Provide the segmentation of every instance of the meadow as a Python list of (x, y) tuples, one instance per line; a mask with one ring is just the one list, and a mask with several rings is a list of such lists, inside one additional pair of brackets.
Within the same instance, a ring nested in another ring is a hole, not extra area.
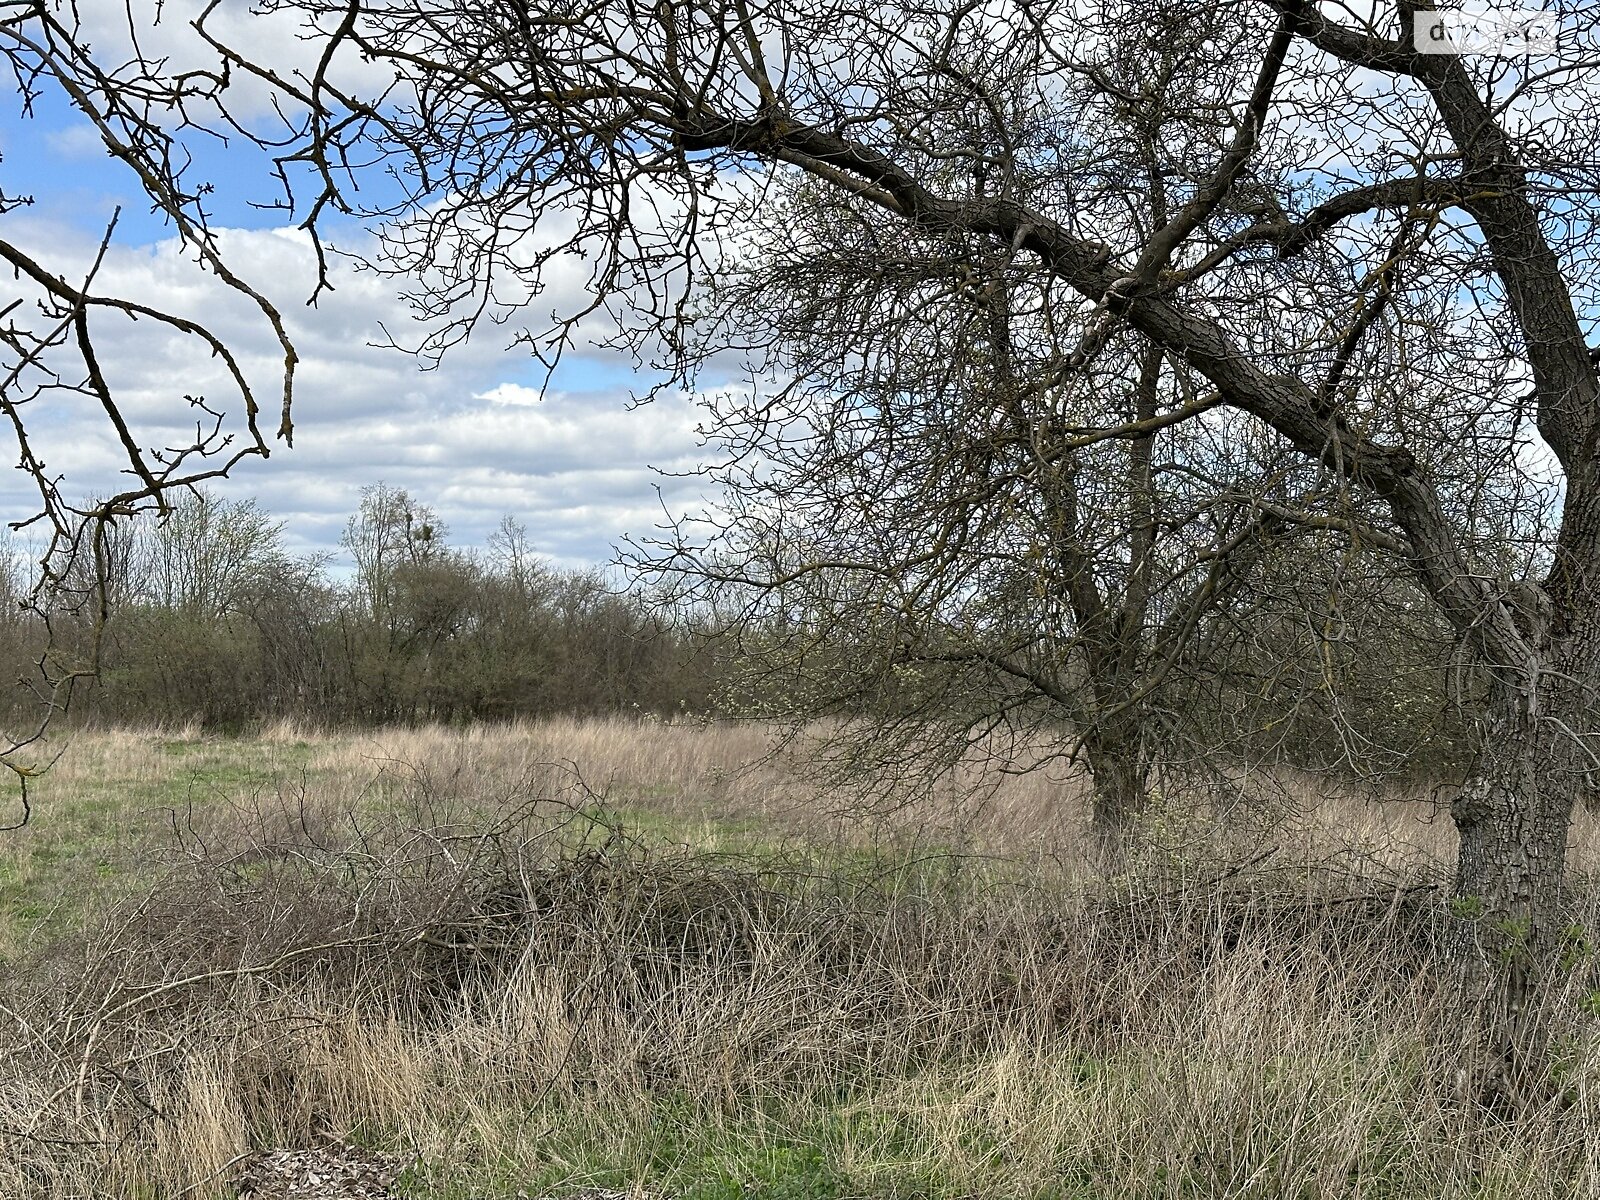
[(1248, 803), (1165, 796), (1126, 859), (1108, 867), (1085, 840), (1082, 781), (1048, 774), (950, 778), (936, 794), (882, 804), (808, 780), (804, 744), (775, 755), (758, 727), (569, 719), (524, 724), (329, 734), (283, 722), (242, 739), (189, 729), (82, 731), (35, 784), (32, 820), (0, 837), (0, 1197), (219, 1197), (251, 1151), (347, 1139), (404, 1161), (396, 1195), (445, 1199), (578, 1196), (591, 1188), (657, 1198), (1376, 1197), (1572, 1197), (1600, 1195), (1600, 1057), (1590, 935), (1600, 923), (1595, 822), (1585, 814), (1575, 832), (1572, 955), (1541, 996), (1562, 1038), (1561, 1085), (1545, 1110), (1505, 1123), (1459, 1094), (1475, 1045), (1468, 1011), (1437, 964), (1452, 832), (1425, 794), (1370, 797), (1304, 777)]

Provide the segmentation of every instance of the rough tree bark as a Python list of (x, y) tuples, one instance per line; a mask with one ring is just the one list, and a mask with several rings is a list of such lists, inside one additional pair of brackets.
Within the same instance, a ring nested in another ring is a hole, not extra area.
[(1576, 730), (1587, 728), (1600, 674), (1595, 640), (1587, 634), (1551, 638), (1552, 612), (1543, 586), (1525, 583), (1513, 590), (1512, 602), (1532, 654), (1523, 672), (1489, 669), (1490, 689), (1480, 721), (1480, 742), (1476, 764), (1450, 805), (1459, 844), (1452, 909), (1458, 923), (1452, 940), (1468, 999), (1484, 1003), (1489, 1042), (1484, 1074), (1477, 1084), (1485, 1100), (1511, 1109), (1544, 1100), (1548, 1090), (1545, 1014), (1540, 991), (1561, 962), (1565, 935), (1565, 867), (1573, 810), (1596, 764)]
[(1093, 834), (1104, 850), (1114, 854), (1120, 852), (1148, 805), (1147, 766), (1144, 761), (1138, 722), (1124, 722), (1111, 729), (1098, 731), (1086, 737), (1084, 748), (1093, 784), (1091, 824)]

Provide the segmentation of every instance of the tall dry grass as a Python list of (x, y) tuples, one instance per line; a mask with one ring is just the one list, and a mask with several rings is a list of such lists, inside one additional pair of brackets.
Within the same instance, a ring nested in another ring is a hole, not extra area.
[[(173, 762), (254, 754), (283, 768), (186, 804), (139, 885), (85, 913), (85, 926), (13, 961), (0, 998), (0, 1197), (221, 1196), (233, 1162), (253, 1149), (352, 1136), (413, 1156), (409, 1195), (482, 1197), (551, 1194), (590, 1185), (671, 1196), (1507, 1196), (1600, 1194), (1592, 965), (1584, 948), (1543, 996), (1562, 1051), (1549, 1105), (1511, 1126), (1474, 1107), (1456, 1086), (1478, 1045), (1436, 956), (1447, 845), (1425, 802), (1313, 797), (1256, 814), (1166, 804), (1125, 869), (1107, 878), (1084, 861), (1074, 781), (1011, 781), (965, 825), (948, 795), (868, 821), (848, 820), (763, 753), (756, 731), (567, 721), (494, 730), (404, 730), (353, 739), (282, 727), (251, 748), (120, 734), (70, 750), (57, 781), (123, 760), (150, 786)], [(1595, 895), (1574, 896), (1575, 925), (1600, 924)], [(1593, 854), (1592, 826), (1583, 825), (1577, 856)]]

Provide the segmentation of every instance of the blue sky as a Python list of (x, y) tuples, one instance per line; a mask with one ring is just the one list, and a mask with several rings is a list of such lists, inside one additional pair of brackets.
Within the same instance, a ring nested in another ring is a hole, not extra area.
[[(222, 492), (255, 496), (286, 525), (287, 542), (300, 552), (332, 551), (363, 486), (381, 482), (405, 488), (441, 514), (456, 545), (479, 544), (507, 512), (527, 525), (537, 550), (567, 565), (606, 561), (624, 535), (645, 533), (662, 515), (661, 487), (669, 508), (699, 507), (702, 489), (693, 481), (658, 476), (652, 467), (680, 473), (699, 461), (693, 399), (666, 400), (630, 411), (630, 396), (650, 384), (617, 356), (580, 346), (545, 389), (542, 368), (508, 343), (508, 329), (488, 329), (430, 373), (402, 354), (369, 346), (385, 327), (403, 330), (409, 317), (390, 286), (338, 267), (335, 291), (310, 310), (304, 304), (312, 282), (310, 246), (285, 213), (266, 206), (280, 197), (259, 150), (192, 136), (193, 178), (214, 184), (209, 211), (237, 271), (272, 297), (289, 320), (302, 361), (297, 392), (295, 449), (276, 448), (270, 461), (245, 462)], [(108, 156), (93, 127), (58, 96), (45, 95), (26, 120), (13, 93), (0, 123), (0, 187), (9, 195), (32, 195), (36, 203), (0, 217), (0, 236), (68, 277), (92, 255), (114, 210), (122, 209), (99, 287), (211, 320), (259, 369), (269, 395), (273, 345), (263, 324), (231, 309), (215, 285), (180, 257), (172, 234), (122, 167)], [(108, 317), (98, 330), (109, 369), (148, 445), (191, 419), (181, 394), (219, 384), (200, 349)], [(66, 471), (68, 495), (103, 493), (116, 485), (114, 446), (102, 415), (67, 405), (36, 416), (52, 468)], [(34, 512), (30, 481), (19, 472), (0, 473), (0, 517), (9, 522)], [(182, 25), (172, 20), (173, 4), (162, 36), (181, 39)]]
[[(396, 352), (372, 348), (383, 327), (404, 333), (409, 314), (388, 283), (336, 267), (335, 290), (309, 310), (313, 256), (291, 217), (269, 205), (281, 197), (260, 152), (241, 139), (230, 145), (195, 135), (193, 179), (215, 185), (208, 202), (234, 268), (273, 298), (289, 320), (302, 361), (296, 401), (296, 447), (242, 466), (226, 491), (255, 496), (285, 523), (289, 545), (303, 552), (337, 551), (339, 534), (363, 487), (380, 482), (404, 488), (442, 515), (456, 545), (480, 544), (505, 513), (522, 520), (539, 550), (565, 564), (604, 562), (625, 535), (647, 535), (664, 513), (702, 508), (709, 500), (696, 480), (682, 478), (700, 461), (695, 398), (682, 396), (631, 411), (630, 399), (655, 381), (636, 376), (630, 361), (579, 345), (547, 386), (540, 366), (507, 345), (514, 330), (487, 327), (432, 372)], [(122, 212), (99, 286), (215, 322), (269, 392), (274, 348), (266, 328), (178, 255), (172, 233), (100, 143), (91, 125), (48, 91), (28, 120), (14, 95), (0, 123), (0, 187), (7, 195), (32, 194), (39, 203), (0, 217), (0, 236), (68, 276), (87, 265), (114, 209)], [(181, 436), (189, 415), (184, 393), (226, 394), (200, 347), (107, 317), (99, 330), (113, 378), (146, 446)], [(118, 455), (103, 415), (78, 404), (33, 412), (52, 468), (66, 470), (68, 495), (103, 493), (115, 487)], [(273, 64), (304, 62), (309, 51), (291, 29), (230, 0), (217, 13), (228, 41), (248, 45)], [(202, 0), (165, 0), (162, 25), (145, 33), (145, 50), (170, 57), (176, 67), (215, 65), (184, 23)], [(78, 6), (107, 62), (126, 52), (122, 0)], [(0, 470), (0, 521), (16, 520), (36, 510), (27, 478)], [(583, 267), (552, 276), (540, 305), (571, 310), (585, 300)], [(272, 111), (243, 78), (229, 94), (267, 121)], [(1353, 148), (1330, 143), (1322, 170), (1337, 172)], [(1411, 111), (1397, 102), (1388, 115), (1403, 131)], [(738, 386), (734, 379), (707, 377), (704, 388)], [(159, 0), (131, 0), (147, 18)]]

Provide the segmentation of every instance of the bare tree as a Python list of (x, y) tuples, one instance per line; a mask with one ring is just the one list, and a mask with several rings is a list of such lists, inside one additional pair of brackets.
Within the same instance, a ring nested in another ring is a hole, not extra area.
[[(232, 346), (204, 322), (104, 287), (100, 281), (118, 221), (113, 215), (95, 254), (78, 265), (42, 261), (15, 239), (0, 232), (0, 259), (9, 269), (15, 288), (0, 306), (0, 409), (16, 440), (20, 466), (38, 489), (38, 509), (11, 522), (12, 528), (43, 529), (42, 567), (32, 601), (48, 628), (55, 628), (63, 608), (88, 614), (97, 629), (110, 609), (107, 588), (114, 525), (146, 510), (166, 511), (166, 494), (224, 475), (243, 459), (271, 453), (256, 389)], [(186, 138), (224, 133), (228, 126), (216, 101), (228, 84), (226, 69), (177, 71), (139, 49), (137, 21), (130, 7), (127, 27), (135, 32), (134, 51), (123, 59), (108, 58), (90, 43), (76, 3), (14, 0), (0, 5), (0, 57), (14, 82), (18, 115), (29, 116), (43, 96), (64, 101), (94, 129), (105, 149), (168, 222), (189, 257), (258, 316), (281, 353), (277, 436), (291, 440), (290, 407), (296, 359), (279, 312), (265, 296), (227, 265), (205, 209), (209, 185), (192, 177)], [(118, 325), (135, 322), (176, 335), (193, 349), (197, 377), (209, 362), (220, 363), (231, 401), (176, 380), (169, 417), (194, 425), (192, 435), (153, 447), (116, 390), (101, 347)], [(120, 448), (129, 482), (119, 492), (93, 501), (76, 500), (75, 481), (41, 449), (40, 413), (78, 403), (99, 411)], [(40, 662), (41, 723), (27, 730), (0, 735), (0, 761), (17, 769), (26, 820), (26, 766), (12, 756), (41, 737), (50, 715), (67, 704), (73, 680), (96, 671), (99, 637), (90, 637), (71, 650), (52, 639)], [(16, 213), (35, 199), (0, 186), (0, 216)]]
[(406, 568), (426, 564), (445, 554), (446, 529), (431, 508), (418, 502), (404, 489), (381, 483), (362, 488), (359, 509), (348, 521), (340, 542), (354, 559), (357, 574), (355, 584), (367, 616), (381, 625), (394, 625), (399, 577)]
[(158, 522), (140, 527), (129, 553), (128, 582), (134, 596), (155, 607), (210, 618), (239, 611), (251, 586), (260, 578), (282, 573), (287, 556), (280, 543), (284, 524), (268, 515), (254, 499), (229, 500), (198, 488), (169, 502), (167, 514)]
[[(1559, 50), (1536, 59), (1466, 58), (1414, 50), (1410, 0), (1365, 15), (1299, 0), (1237, 0), (1209, 5), (1031, 0), (860, 6), (839, 0), (531, 6), (512, 0), (271, 0), (269, 10), (300, 12), (325, 35), (318, 66), (297, 76), (271, 70), (244, 48), (214, 44), (234, 72), (252, 72), (309, 115), (289, 156), (319, 171), (318, 208), (361, 205), (338, 165), (376, 157), (393, 164), (410, 193), (391, 208), (383, 267), (411, 277), (437, 353), (481, 320), (527, 310), (523, 340), (548, 360), (586, 317), (606, 309), (618, 344), (660, 348), (680, 368), (693, 286), (719, 267), (773, 196), (771, 181), (799, 171), (896, 220), (909, 237), (982, 241), (1025, 271), (1055, 327), (1076, 333), (1064, 372), (1120, 343), (1205, 381), (1194, 401), (1158, 397), (1155, 425), (1170, 427), (1224, 407), (1325, 478), (1324, 503), (1296, 518), (1342, 528), (1366, 550), (1402, 561), (1464, 642), (1487, 683), (1477, 763), (1452, 806), (1461, 846), (1456, 888), (1468, 956), (1497, 964), (1498, 1002), (1516, 1027), (1557, 933), (1571, 807), (1597, 764), (1591, 715), (1600, 668), (1600, 477), (1594, 450), (1600, 388), (1584, 329), (1596, 189), (1591, 59), (1575, 15)], [(1519, 484), (1540, 468), (1559, 478), (1561, 515), (1544, 540), (1520, 545), (1475, 502), (1488, 490), (1508, 499), (1518, 529), (1541, 498)], [(593, 264), (591, 300), (544, 323), (531, 308), (552, 263), (573, 253)], [(1131, 86), (1123, 62), (1172, 40), (1195, 69)], [(387, 95), (358, 95), (341, 72), (358, 57), (393, 69)], [(1149, 205), (1151, 170), (1169, 189), (1161, 211)], [(1100, 433), (1136, 437), (1126, 422)]]
[[(1153, 774), (1193, 787), (1249, 731), (1211, 720), (1219, 705), (1193, 703), (1217, 667), (1205, 652), (1219, 609), (1237, 624), (1265, 552), (1292, 553), (1319, 576), (1308, 534), (1345, 536), (1307, 515), (1332, 499), (1337, 484), (1298, 454), (1253, 435), (1182, 362), (1173, 367), (1159, 348), (1112, 336), (1091, 356), (1080, 356), (1080, 330), (1061, 324), (1036, 272), (990, 239), (960, 233), (924, 238), (812, 177), (784, 179), (698, 318), (693, 345), (713, 356), (731, 345), (760, 348), (751, 365), (763, 387), (713, 395), (705, 428), (718, 456), (707, 474), (724, 488), (724, 505), (635, 547), (633, 565), (747, 628), (759, 712), (799, 721), (823, 714), (849, 717), (834, 748), (849, 774), (929, 777), (971, 753), (1003, 753), (1014, 768), (1019, 743), (1039, 767), (1065, 759), (1087, 765), (1094, 785), (1093, 823), (1112, 849), (1142, 809)], [(1128, 68), (1161, 79), (1200, 65), (1176, 38)], [(1129, 199), (1147, 224), (1166, 207), (1166, 179), (1147, 168), (1146, 190)], [(1261, 676), (1284, 669), (1280, 656), (1256, 655)]]

